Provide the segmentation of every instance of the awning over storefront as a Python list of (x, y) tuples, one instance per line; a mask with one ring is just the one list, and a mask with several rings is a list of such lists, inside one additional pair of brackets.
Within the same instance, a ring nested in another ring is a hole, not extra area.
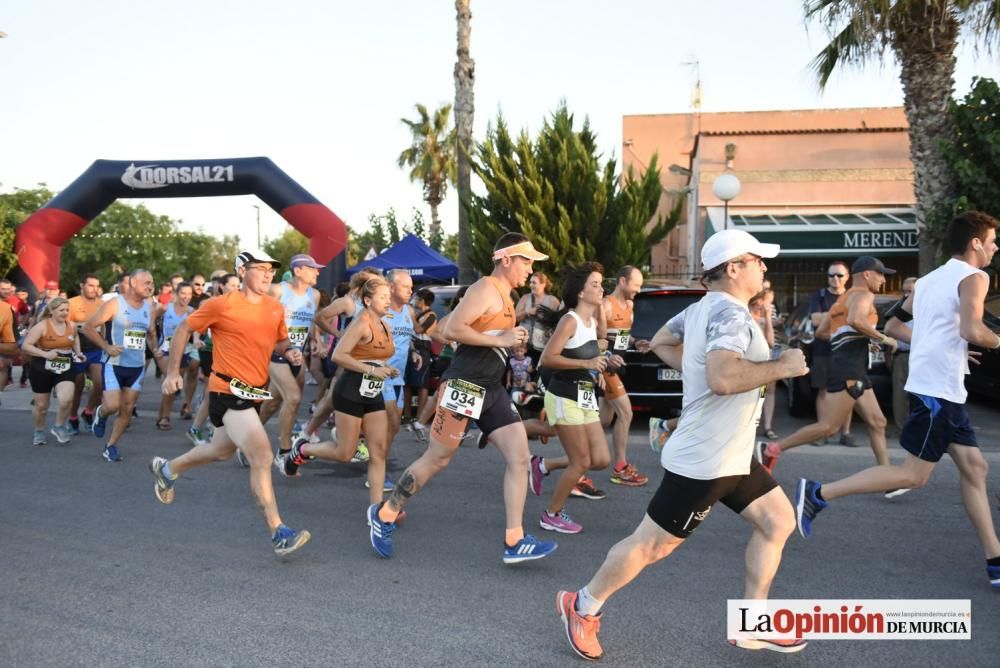
[[(918, 237), (915, 212), (911, 209), (888, 209), (849, 213), (776, 214), (731, 215), (729, 227), (747, 231), (762, 242), (781, 244), (780, 257), (829, 256), (840, 257), (866, 255), (912, 254), (918, 251)], [(724, 228), (724, 207), (707, 207), (709, 235)]]

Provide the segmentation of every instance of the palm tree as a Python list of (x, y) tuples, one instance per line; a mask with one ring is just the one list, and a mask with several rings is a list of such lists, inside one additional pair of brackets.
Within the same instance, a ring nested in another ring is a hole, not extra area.
[(438, 209), (446, 194), (448, 181), (455, 181), (455, 130), (449, 128), (450, 122), (451, 104), (446, 104), (437, 109), (431, 117), (425, 105), (415, 104), (419, 116), (418, 120), (401, 119), (402, 123), (408, 126), (412, 134), (412, 144), (400, 154), (397, 161), (400, 168), (410, 167), (409, 179), (413, 182), (422, 182), (424, 200), (431, 207), (431, 224), (428, 235), (432, 242), (441, 238), (441, 225)]
[(822, 89), (838, 65), (860, 65), (867, 61), (881, 59), (889, 49), (900, 65), (904, 99), (904, 110), (908, 121), (911, 159), (913, 163), (918, 227), (920, 235), (919, 269), (922, 274), (935, 267), (940, 239), (940, 224), (947, 213), (940, 208), (955, 197), (956, 181), (941, 151), (940, 143), (955, 138), (955, 126), (948, 109), (954, 87), (955, 49), (961, 30), (979, 39), (988, 47), (995, 43), (1000, 25), (1000, 3), (996, 0), (804, 0), (806, 20), (818, 20), (830, 33), (832, 41), (811, 61)]
[(471, 199), (471, 168), (472, 134), (474, 114), (474, 94), (475, 64), (470, 54), (471, 14), (469, 0), (456, 0), (457, 36), (457, 61), (454, 68), (455, 92), (455, 117), (457, 137), (457, 150), (456, 154), (457, 170), (456, 185), (459, 197), (458, 224), (459, 250), (459, 282), (466, 284), (473, 283), (475, 272), (472, 262), (472, 240), (467, 207)]

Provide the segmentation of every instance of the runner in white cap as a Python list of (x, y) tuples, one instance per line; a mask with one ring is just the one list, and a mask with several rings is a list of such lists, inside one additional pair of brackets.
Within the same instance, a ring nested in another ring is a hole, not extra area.
[[(801, 350), (786, 350), (778, 360), (770, 360), (770, 351), (763, 334), (747, 308), (748, 300), (761, 291), (766, 259), (777, 256), (779, 246), (760, 243), (744, 231), (724, 230), (710, 237), (702, 249), (703, 280), (709, 294), (667, 322), (653, 338), (650, 348), (670, 366), (682, 370), (684, 393), (682, 412), (676, 430), (660, 456), (665, 475), (646, 511), (646, 515), (631, 536), (612, 547), (603, 565), (587, 585), (577, 592), (562, 591), (557, 594), (557, 608), (573, 651), (585, 659), (598, 659), (604, 654), (597, 637), (603, 603), (650, 565), (671, 554), (701, 523), (719, 500), (749, 523), (753, 530), (747, 549), (744, 599), (766, 599), (787, 539), (794, 529), (794, 513), (786, 495), (752, 455), (765, 386), (774, 380), (804, 375), (808, 370)], [(800, 651), (806, 644), (802, 639), (733, 641), (741, 647), (789, 652)]]

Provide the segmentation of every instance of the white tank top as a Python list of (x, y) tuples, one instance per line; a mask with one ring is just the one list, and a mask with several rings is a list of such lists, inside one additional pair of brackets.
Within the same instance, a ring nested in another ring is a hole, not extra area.
[(952, 258), (947, 263), (919, 279), (914, 289), (913, 316), (913, 330), (910, 353), (910, 368), (905, 390), (909, 392), (942, 399), (959, 404), (965, 403), (967, 396), (963, 378), (969, 373), (967, 356), (968, 342), (959, 335), (960, 315), (959, 283), (970, 275), (985, 273), (963, 261)]

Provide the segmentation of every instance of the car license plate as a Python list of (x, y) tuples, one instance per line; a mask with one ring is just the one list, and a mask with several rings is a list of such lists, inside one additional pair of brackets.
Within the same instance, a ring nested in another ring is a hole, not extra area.
[(681, 373), (675, 369), (669, 368), (664, 369), (658, 369), (657, 375), (659, 381), (676, 381), (681, 380)]

